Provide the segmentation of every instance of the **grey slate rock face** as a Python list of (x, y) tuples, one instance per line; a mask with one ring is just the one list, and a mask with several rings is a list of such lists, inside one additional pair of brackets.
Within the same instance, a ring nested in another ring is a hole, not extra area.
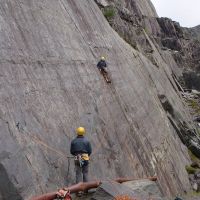
[(97, 4), (98, 4), (103, 7), (109, 6), (109, 4), (107, 0), (95, 0)]
[(200, 158), (200, 138), (198, 134), (196, 129), (192, 129), (194, 128), (180, 118), (180, 115), (178, 111), (174, 110), (173, 106), (172, 105), (166, 97), (165, 95), (159, 95), (159, 98), (163, 107), (166, 111), (168, 115), (168, 118), (172, 125), (175, 129), (181, 140), (192, 152), (195, 155), (199, 158)]
[(148, 199), (157, 200), (166, 200), (168, 199), (164, 197), (156, 183), (148, 180), (138, 180), (134, 181), (131, 181), (120, 184), (116, 182), (109, 181), (105, 181), (98, 187), (96, 191), (90, 192), (86, 195), (82, 195), (82, 197), (77, 197), (73, 196), (73, 200), (112, 200), (116, 198), (123, 197), (125, 197), (133, 199), (150, 200)]
[(106, 199), (110, 200), (114, 199), (114, 198), (119, 196), (126, 195), (132, 198), (136, 197), (136, 193), (129, 188), (121, 184), (114, 182), (103, 182), (102, 185), (101, 184), (92, 198), (94, 200), (101, 200)]
[[(170, 123), (157, 95), (164, 94), (185, 121), (189, 122), (190, 118), (182, 102), (175, 83), (171, 75), (172, 71), (159, 54), (149, 38), (148, 43), (154, 51), (157, 67), (147, 58), (129, 45), (111, 28), (94, 1), (78, 0), (57, 1), (53, 0), (22, 0), (18, 1), (8, 0), (1, 0), (0, 5), (0, 46), (0, 95), (0, 164), (7, 181), (18, 198), (27, 199), (31, 196), (54, 190), (60, 187), (74, 183), (74, 169), (73, 160), (68, 158), (70, 142), (75, 136), (75, 129), (79, 126), (86, 126), (87, 136), (92, 143), (94, 152), (91, 158), (90, 173), (92, 179), (104, 179), (122, 176), (126, 177), (130, 176), (138, 178), (155, 175), (159, 176), (158, 184), (166, 195), (170, 196), (188, 190), (190, 186), (185, 167), (190, 161), (186, 148), (178, 137), (175, 129)], [(108, 86), (97, 70), (96, 64), (101, 55), (105, 55), (108, 62), (108, 71), (111, 76), (112, 84)], [(4, 198), (4, 192), (1, 188), (0, 197)], [(147, 11), (139, 10), (141, 14)]]
[(147, 180), (135, 180), (137, 181), (132, 181), (123, 183), (123, 185), (124, 185), (130, 188), (136, 193), (144, 196), (144, 198), (151, 198), (156, 200), (161, 199), (159, 200), (163, 199), (164, 200), (164, 197), (159, 188), (156, 182), (154, 182)]
[(132, 199), (149, 199), (160, 200), (164, 200), (167, 198), (164, 198), (155, 182), (150, 181), (146, 180), (139, 180), (135, 181), (132, 181), (121, 184), (114, 182), (104, 182), (97, 190), (91, 199), (94, 200), (113, 200), (114, 198), (126, 196)]
[[(179, 23), (165, 17), (159, 18), (153, 6), (150, 1), (132, 0), (125, 1), (112, 1), (114, 6), (117, 10), (115, 17), (110, 20), (111, 25), (119, 34), (123, 38), (132, 46), (147, 56), (151, 61), (154, 65), (159, 66), (155, 54), (157, 50), (165, 60), (168, 65), (171, 66), (172, 70), (176, 75), (184, 80), (184, 83), (187, 88), (200, 90), (199, 88), (200, 82), (199, 76), (200, 66), (200, 36), (200, 30), (199, 26), (191, 28), (187, 28), (181, 27)], [(155, 44), (156, 49), (152, 48)]]
[(0, 200), (12, 199), (17, 200), (22, 200), (22, 197), (21, 196), (9, 178), (7, 173), (6, 170), (3, 165), (0, 164), (0, 195), (1, 193), (0, 198)]

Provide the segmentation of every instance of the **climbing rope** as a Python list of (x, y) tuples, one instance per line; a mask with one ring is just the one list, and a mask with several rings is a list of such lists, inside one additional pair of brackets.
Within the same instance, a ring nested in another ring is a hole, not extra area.
[[(66, 155), (62, 152), (52, 147), (43, 141), (39, 138), (31, 134), (27, 131), (26, 131), (23, 129), (19, 129), (19, 123), (16, 124), (18, 125), (16, 125), (18, 129), (20, 132), (24, 132), (26, 135), (27, 137), (28, 134), (28, 136), (31, 140), (32, 141), (33, 141), (38, 144), (42, 147), (44, 147), (49, 150), (59, 155), (60, 156), (59, 158), (54, 160), (54, 162), (61, 158), (63, 158), (67, 159), (68, 165), (67, 169), (66, 178), (67, 180), (69, 177), (70, 163), (70, 159), (74, 159), (74, 156), (70, 156)], [(25, 136), (25, 135), (22, 135), (24, 136)]]

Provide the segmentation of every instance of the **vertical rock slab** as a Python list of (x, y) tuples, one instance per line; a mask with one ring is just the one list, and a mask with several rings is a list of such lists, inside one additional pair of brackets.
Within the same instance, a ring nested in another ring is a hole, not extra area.
[[(170, 70), (160, 57), (156, 58), (160, 68), (155, 67), (145, 56), (136, 51), (123, 40), (109, 25), (93, 0), (62, 0), (58, 1), (52, 0), (1, 0), (0, 5), (0, 42), (1, 46), (0, 51), (1, 60), (0, 65), (1, 70), (0, 75), (0, 116), (1, 122), (0, 137), (0, 154), (2, 158), (0, 162), (10, 183), (19, 196), (26, 199), (35, 194), (53, 190), (59, 186), (74, 183), (74, 171), (73, 160), (68, 157), (70, 143), (75, 134), (75, 128), (79, 126), (86, 126), (87, 136), (91, 142), (94, 150), (91, 160), (91, 179), (124, 176), (143, 177), (155, 175), (159, 176), (159, 183), (166, 195), (170, 195), (182, 192), (189, 189), (189, 182), (184, 166), (190, 162), (186, 147), (182, 144), (173, 127), (169, 122), (166, 113), (159, 100), (158, 94), (165, 94), (174, 107), (178, 110), (181, 117), (187, 121), (189, 119), (179, 95), (173, 85), (173, 81), (170, 77)], [(112, 84), (108, 86), (95, 67), (100, 55), (105, 55), (109, 65), (108, 70), (111, 76)], [(0, 196), (4, 195), (2, 190)]]
[(94, 200), (101, 200), (106, 199), (111, 200), (115, 198), (123, 195), (124, 196), (129, 196), (130, 198), (134, 198), (138, 197), (138, 194), (133, 191), (129, 188), (121, 184), (115, 182), (111, 182), (112, 181), (108, 182), (104, 182), (100, 185), (95, 193), (92, 198)]
[(103, 199), (112, 200), (116, 198), (116, 199), (121, 197), (127, 197), (131, 199), (146, 199), (163, 200), (167, 198), (164, 198), (155, 182), (150, 181), (146, 180), (139, 180), (137, 181), (133, 181), (121, 184), (114, 182), (103, 182), (101, 186), (99, 186), (97, 190), (91, 199), (94, 200), (105, 200)]
[(162, 193), (161, 193), (160, 189), (157, 184), (157, 183), (152, 181), (146, 180), (138, 180), (136, 181), (132, 181), (123, 183), (123, 185), (124, 185), (132, 189), (134, 192), (145, 196), (146, 194), (146, 198), (159, 199), (164, 199), (162, 200), (166, 199)]

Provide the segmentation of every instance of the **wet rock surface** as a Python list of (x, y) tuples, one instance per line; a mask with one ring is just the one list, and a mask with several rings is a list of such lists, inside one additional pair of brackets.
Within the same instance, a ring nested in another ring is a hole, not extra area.
[[(0, 198), (27, 199), (31, 196), (53, 190), (60, 186), (74, 183), (74, 169), (73, 160), (69, 157), (69, 149), (70, 143), (75, 134), (75, 127), (84, 126), (87, 131), (87, 136), (91, 142), (94, 150), (91, 160), (90, 171), (91, 179), (100, 178), (111, 178), (121, 176), (130, 176), (138, 178), (155, 175), (159, 176), (158, 184), (164, 194), (170, 196), (191, 189), (185, 166), (190, 162), (186, 147), (181, 141), (176, 129), (169, 120), (168, 115), (159, 98), (160, 94), (165, 96), (178, 113), (178, 118), (188, 123), (191, 119), (181, 98), (178, 87), (172, 75), (179, 72), (177, 65), (168, 51), (159, 52), (156, 43), (161, 41), (148, 34), (142, 25), (147, 24), (149, 31), (155, 34), (162, 34), (158, 30), (157, 14), (149, 1), (123, 1), (124, 6), (119, 15), (125, 20), (124, 27), (128, 29), (134, 26), (137, 35), (129, 45), (111, 28), (95, 2), (87, 0), (57, 0), (22, 0), (18, 1), (8, 0), (1, 0), (0, 5), (0, 40), (1, 44), (0, 53), (1, 59), (0, 86), (0, 161), (1, 173), (7, 183), (12, 189), (5, 194), (5, 186), (0, 185)], [(105, 55), (108, 63), (108, 72), (111, 76), (112, 84), (108, 86), (95, 67), (101, 55)], [(123, 20), (119, 18), (115, 18), (110, 21), (116, 26), (115, 20)], [(133, 17), (133, 13), (137, 13), (137, 17)], [(137, 46), (138, 51), (132, 48)], [(123, 27), (122, 32), (126, 34)]]

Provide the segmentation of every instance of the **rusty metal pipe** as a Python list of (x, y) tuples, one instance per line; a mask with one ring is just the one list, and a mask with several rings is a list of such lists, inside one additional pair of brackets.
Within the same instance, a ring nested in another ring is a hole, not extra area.
[[(93, 188), (97, 188), (101, 183), (101, 181), (90, 181), (92, 182), (87, 182), (85, 183), (81, 182), (77, 184), (67, 187), (63, 188), (65, 189), (63, 190), (70, 191), (70, 193), (75, 193), (79, 191), (85, 191)], [(49, 193), (35, 197), (33, 197), (29, 200), (52, 200), (56, 198), (56, 193), (58, 192), (52, 192), (50, 193)], [(147, 179), (152, 181), (156, 181), (157, 179), (157, 177), (149, 177), (147, 178), (140, 179), (128, 178), (118, 178), (112, 181), (114, 181), (120, 183), (126, 182), (129, 181), (140, 180)]]
[(89, 182), (85, 182), (87, 183), (81, 182), (79, 183), (71, 186), (69, 187), (63, 188), (66, 190), (71, 192), (69, 193), (75, 193), (79, 191), (85, 191), (93, 188), (97, 188), (101, 183), (101, 181), (93, 181)]
[(120, 183), (121, 183), (129, 181), (143, 180), (157, 181), (157, 177), (153, 176), (155, 177), (141, 178), (143, 179), (128, 178), (118, 178), (113, 181)]
[(49, 193), (35, 197), (33, 197), (29, 200), (51, 200), (55, 199), (57, 195), (55, 194), (58, 192), (53, 192)]
[[(69, 193), (75, 193), (79, 191), (85, 191), (93, 188), (97, 188), (101, 183), (101, 181), (93, 181), (85, 183), (81, 182), (77, 184), (73, 185), (72, 186), (63, 188), (64, 190), (69, 191), (71, 192)], [(49, 193), (35, 197), (34, 197), (29, 200), (52, 200), (56, 198), (56, 193), (58, 192), (52, 192), (50, 193)]]

